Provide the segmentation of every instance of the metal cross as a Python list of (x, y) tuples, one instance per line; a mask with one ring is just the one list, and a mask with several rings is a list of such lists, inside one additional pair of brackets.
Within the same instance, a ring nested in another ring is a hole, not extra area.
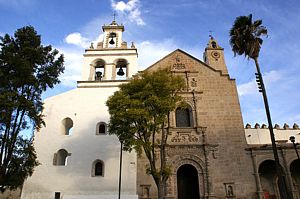
[(210, 30), (209, 29), (210, 34), (209, 35), (210, 38), (213, 38), (212, 33), (214, 32)]
[(117, 15), (114, 11), (113, 18), (114, 16), (114, 22)]

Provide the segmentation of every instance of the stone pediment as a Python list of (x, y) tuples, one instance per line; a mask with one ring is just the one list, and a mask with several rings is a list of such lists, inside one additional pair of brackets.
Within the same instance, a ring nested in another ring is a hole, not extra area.
[(147, 68), (146, 67), (145, 71), (150, 71), (160, 69), (164, 69), (166, 68), (174, 72), (191, 72), (189, 73), (198, 72), (202, 69), (206, 70), (210, 70), (212, 72), (216, 72), (221, 74), (221, 71), (217, 70), (216, 70), (202, 61), (180, 49), (178, 49), (167, 55), (158, 61)]

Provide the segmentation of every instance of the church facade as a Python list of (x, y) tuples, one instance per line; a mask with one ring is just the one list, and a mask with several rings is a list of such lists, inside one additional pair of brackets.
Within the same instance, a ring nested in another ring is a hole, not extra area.
[[(179, 92), (188, 105), (185, 109), (175, 109), (171, 116), (170, 129), (170, 135), (168, 139), (167, 162), (171, 167), (171, 174), (166, 185), (166, 199), (238, 198), (280, 198), (273, 164), (272, 152), (267, 131), (264, 126), (256, 126), (252, 128), (248, 125), (244, 128), (235, 80), (230, 77), (225, 63), (224, 50), (212, 36), (204, 52), (203, 60), (192, 56), (180, 49), (175, 50), (146, 69), (152, 71), (162, 68), (168, 68), (171, 72), (184, 78), (186, 87)], [(76, 89), (46, 99), (44, 112), (46, 127), (35, 133), (35, 146), (40, 164), (36, 169), (32, 177), (28, 178), (23, 187), (21, 199), (100, 199), (118, 198), (119, 183), (120, 144), (117, 137), (108, 135), (107, 125), (109, 121), (109, 115), (105, 103), (108, 97), (118, 89), (118, 85), (125, 83), (137, 72), (137, 50), (133, 43), (129, 45), (121, 38), (125, 27), (114, 22), (103, 26), (104, 37), (102, 42), (93, 45), (85, 51), (82, 72), (82, 79), (78, 81)], [(157, 191), (152, 177), (146, 174), (145, 166), (148, 162), (145, 158), (134, 153), (123, 152), (122, 169), (121, 198), (136, 199), (155, 199)], [(295, 136), (298, 143), (300, 130), (296, 124), (293, 128), (286, 127), (277, 131), (276, 136), (281, 150), (280, 159), (285, 172), (289, 193), (299, 199), (300, 181), (300, 162), (295, 153), (293, 146), (289, 141), (289, 136)]]

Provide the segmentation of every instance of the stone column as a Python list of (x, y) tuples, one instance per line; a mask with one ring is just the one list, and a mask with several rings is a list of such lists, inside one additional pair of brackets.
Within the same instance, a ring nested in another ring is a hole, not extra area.
[(257, 194), (259, 199), (263, 199), (264, 198), (263, 196), (263, 192), (260, 179), (259, 172), (258, 174), (257, 161), (256, 154), (253, 153), (252, 149), (250, 149), (251, 151), (251, 155), (253, 166), (254, 173), (253, 173), (255, 177), (256, 184), (257, 190)]
[(293, 182), (289, 167), (288, 167), (286, 159), (286, 153), (281, 147), (280, 149), (283, 161), (285, 171), (286, 175), (286, 178), (288, 182), (288, 192), (296, 198), (296, 193), (297, 195), (295, 188), (294, 190)]

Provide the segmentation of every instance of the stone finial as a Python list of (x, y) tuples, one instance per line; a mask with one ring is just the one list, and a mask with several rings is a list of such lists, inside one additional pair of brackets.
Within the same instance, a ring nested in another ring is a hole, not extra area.
[(261, 128), (263, 129), (267, 129), (267, 125), (266, 124), (262, 124)]
[(294, 122), (293, 129), (299, 129), (299, 125), (295, 123)]
[(246, 129), (250, 129), (251, 127), (251, 126), (248, 122), (245, 127)]
[(131, 43), (131, 48), (136, 48), (134, 42)]
[(257, 122), (254, 127), (255, 128), (257, 129), (261, 127), (260, 126)]
[(275, 124), (274, 127), (274, 129), (280, 129), (280, 126), (277, 124)]
[(90, 47), (90, 49), (94, 49), (94, 45), (93, 42), (91, 42)]
[(289, 129), (289, 125), (286, 123), (285, 122), (283, 127), (285, 130)]

